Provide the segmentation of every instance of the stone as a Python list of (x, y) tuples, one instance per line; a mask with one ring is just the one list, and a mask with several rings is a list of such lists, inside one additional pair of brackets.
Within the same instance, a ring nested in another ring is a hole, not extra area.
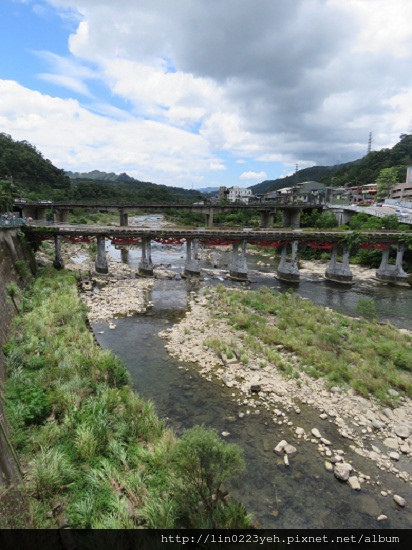
[(383, 422), (377, 419), (373, 419), (372, 421), (372, 425), (374, 429), (381, 429), (386, 425)]
[(330, 446), (331, 444), (332, 443), (328, 440), (322, 437), (320, 440), (323, 445)]
[(317, 438), (320, 439), (322, 437), (318, 429), (316, 428), (315, 428), (311, 430), (312, 435)]
[(230, 432), (223, 431), (221, 435), (224, 437), (228, 437), (230, 434)]
[(295, 454), (297, 453), (297, 449), (293, 445), (287, 444), (283, 449), (286, 454), (290, 456)]
[(389, 448), (394, 450), (398, 450), (399, 444), (398, 446), (398, 441), (394, 438), (386, 438), (383, 442), (385, 446)]
[(359, 480), (357, 476), (350, 476), (348, 480), (348, 482), (352, 490), (360, 491), (361, 488)]
[(301, 436), (305, 434), (305, 430), (303, 428), (299, 427), (297, 427), (295, 433), (297, 434), (295, 435)]
[(386, 521), (388, 519), (386, 515), (382, 514), (377, 517), (377, 521)]
[(350, 476), (350, 472), (352, 471), (352, 467), (350, 464), (343, 462), (344, 463), (339, 463), (335, 464), (334, 470), (334, 474), (337, 479), (344, 481), (348, 481), (348, 480)]
[(332, 472), (334, 471), (334, 467), (332, 463), (328, 461), (325, 461), (324, 464), (325, 468), (328, 472)]
[(278, 443), (278, 444), (274, 449), (274, 451), (275, 453), (280, 455), (284, 453), (284, 448), (286, 447), (287, 443), (287, 441), (285, 440), (283, 440)]
[(396, 503), (397, 504), (401, 507), (405, 507), (406, 505), (406, 500), (402, 497), (398, 495), (394, 495), (393, 498), (393, 499)]
[(395, 426), (394, 430), (396, 435), (401, 438), (403, 439), (407, 439), (409, 437), (410, 433), (410, 431), (408, 427), (404, 425), (397, 425), (399, 426)]
[(289, 465), (289, 461), (288, 456), (286, 453), (284, 456), (284, 463), (287, 468)]
[(400, 456), (398, 452), (393, 451), (389, 453), (389, 456), (392, 460), (397, 461), (399, 460)]

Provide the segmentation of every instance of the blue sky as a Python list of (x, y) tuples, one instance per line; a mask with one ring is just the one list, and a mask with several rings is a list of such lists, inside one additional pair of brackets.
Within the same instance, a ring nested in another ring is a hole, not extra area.
[(99, 170), (118, 173), (125, 172), (141, 180), (189, 188), (225, 185), (246, 187), (293, 173), (295, 166), (331, 165), (359, 158), (366, 154), (369, 132), (373, 132), (373, 150), (391, 146), (408, 130), (412, 115), (412, 33), (410, 29), (412, 6), (408, 0), (374, 0), (372, 12), (369, 0), (208, 0), (116, 0), (0, 0), (0, 50), (0, 130), (19, 140), (28, 140), (58, 167), (74, 171)]

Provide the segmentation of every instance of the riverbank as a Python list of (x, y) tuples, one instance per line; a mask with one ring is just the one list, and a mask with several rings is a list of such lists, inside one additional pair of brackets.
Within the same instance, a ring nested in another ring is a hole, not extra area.
[[(5, 347), (7, 378), (5, 389), (6, 413), (11, 426), (12, 441), (18, 455), (32, 516), (31, 527), (39, 529), (98, 529), (245, 528), (250, 525), (250, 519), (243, 506), (221, 494), (221, 484), (244, 466), (240, 450), (236, 446), (223, 443), (215, 432), (202, 428), (187, 431), (178, 439), (157, 415), (152, 402), (141, 399), (128, 384), (129, 376), (122, 362), (110, 352), (102, 350), (96, 343), (86, 324), (85, 311), (78, 294), (77, 281), (73, 275), (46, 267), (31, 286), (11, 338)], [(208, 476), (210, 492), (200, 494), (197, 484), (204, 474)], [(206, 453), (209, 458), (207, 473), (201, 472), (197, 466), (203, 459), (200, 453)], [(225, 464), (223, 470), (217, 458), (222, 458)], [(186, 468), (189, 456), (192, 468)]]
[[(280, 326), (284, 337), (272, 345), (256, 348), (256, 343), (247, 332), (247, 320), (237, 320), (238, 326), (233, 327), (233, 318), (239, 314), (240, 304), (236, 302), (236, 309), (231, 310), (225, 295), (244, 291), (208, 289), (203, 296), (193, 298), (185, 318), (178, 324), (159, 334), (167, 340), (166, 346), (172, 356), (197, 365), (202, 376), (210, 380), (217, 379), (233, 390), (232, 397), (238, 404), (240, 417), (258, 412), (261, 407), (271, 412), (275, 424), (287, 426), (293, 434), (292, 439), (274, 442), (274, 451), (285, 459), (285, 468), (299, 447), (300, 440), (312, 442), (315, 455), (336, 478), (348, 480), (354, 491), (361, 490), (362, 484), (374, 485), (384, 497), (391, 494), (391, 488), (380, 486), (379, 476), (372, 474), (372, 462), (381, 470), (405, 482), (405, 495), (391, 495), (403, 506), (410, 500), (412, 445), (412, 402), (400, 389), (389, 388), (387, 396), (392, 405), (383, 404), (374, 398), (365, 398), (353, 389), (308, 376), (300, 353), (285, 346), (287, 325)], [(351, 323), (358, 323), (328, 311), (322, 312), (323, 308), (313, 306), (312, 315), (320, 315), (319, 321), (327, 325), (333, 320), (345, 321), (343, 331), (350, 330)], [(319, 423), (303, 430), (299, 420), (302, 408), (308, 406), (318, 411)], [(355, 458), (350, 464), (341, 449), (343, 442), (356, 454), (371, 461), (370, 471), (357, 467)], [(342, 440), (332, 443), (323, 435), (331, 422), (335, 425)], [(297, 309), (306, 302), (295, 294), (293, 307)], [(266, 323), (275, 324), (279, 321), (273, 311)], [(402, 334), (407, 345), (411, 345), (411, 336)], [(265, 312), (257, 311), (257, 316), (266, 317)], [(400, 332), (392, 327), (394, 336)], [(309, 315), (302, 307), (302, 315)], [(410, 382), (410, 375), (406, 375), (405, 380)], [(254, 307), (249, 304), (249, 314)], [(365, 340), (365, 352), (368, 344)]]
[[(222, 311), (221, 319), (214, 319), (213, 312), (218, 312), (218, 305), (212, 296), (195, 298), (193, 294), (190, 310), (182, 324), (174, 326), (177, 338), (169, 340), (169, 350), (175, 357), (198, 364), (200, 373), (206, 378), (219, 380), (233, 390), (232, 398), (239, 403), (239, 415), (254, 415), (263, 407), (270, 411), (277, 426), (287, 428), (286, 445), (282, 445), (282, 439), (273, 442), (273, 447), (278, 449), (280, 459), (293, 466), (294, 448), (298, 451), (303, 441), (313, 445), (313, 457), (333, 474), (351, 478), (354, 494), (363, 487), (373, 488), (382, 499), (400, 497), (399, 503), (411, 503), (410, 480), (411, 439), (396, 435), (395, 428), (405, 425), (410, 430), (411, 411), (409, 402), (399, 393), (400, 400), (393, 394), (391, 406), (382, 405), (376, 400), (365, 399), (357, 392), (343, 390), (338, 384), (331, 386), (305, 375), (295, 378), (299, 363), (283, 348), (277, 348), (280, 367), (274, 360), (271, 370), (269, 364), (262, 366), (260, 357), (255, 358), (244, 342), (233, 344), (233, 350), (241, 350), (239, 357), (226, 353), (226, 358), (221, 356), (212, 348), (205, 349), (203, 342), (223, 335), (234, 342), (237, 332), (229, 322), (229, 313)], [(378, 470), (397, 478), (403, 488), (393, 491), (391, 483), (386, 481), (383, 485), (372, 465), (377, 465)], [(319, 421), (310, 426), (305, 425), (301, 414), (307, 407), (318, 412)], [(332, 442), (327, 434), (330, 430), (330, 425), (336, 426), (340, 437)], [(367, 271), (360, 267), (368, 281), (374, 270)], [(329, 310), (322, 309), (321, 319), (325, 320)], [(393, 501), (395, 506), (402, 512), (402, 506)], [(324, 263), (317, 268), (323, 273)], [(137, 279), (142, 286), (147, 280)], [(218, 251), (212, 250), (213, 255), (218, 258)], [(376, 506), (376, 518), (381, 517)], [(358, 465), (357, 456), (362, 463), (362, 467)], [(334, 467), (343, 462), (343, 467)], [(200, 313), (207, 313), (206, 318)], [(111, 321), (113, 329), (115, 322)], [(170, 334), (164, 334), (169, 339)], [(126, 284), (124, 290), (128, 292)]]

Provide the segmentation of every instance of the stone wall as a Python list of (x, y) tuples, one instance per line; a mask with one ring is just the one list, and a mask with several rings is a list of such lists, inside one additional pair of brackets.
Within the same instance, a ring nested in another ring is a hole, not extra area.
[[(35, 268), (34, 262), (26, 244), (19, 237), (19, 228), (0, 227), (0, 234), (0, 528), (15, 527), (22, 527), (22, 519), (25, 515), (24, 511), (25, 507), (21, 489), (21, 477), (18, 463), (13, 449), (10, 443), (9, 432), (3, 404), (3, 388), (5, 377), (4, 357), (2, 347), (8, 340), (14, 317), (16, 313), (16, 307), (10, 298), (10, 285), (14, 286), (17, 290), (15, 301), (18, 308), (21, 298), (21, 293), (24, 286), (30, 278)], [(19, 517), (19, 523), (13, 524)]]

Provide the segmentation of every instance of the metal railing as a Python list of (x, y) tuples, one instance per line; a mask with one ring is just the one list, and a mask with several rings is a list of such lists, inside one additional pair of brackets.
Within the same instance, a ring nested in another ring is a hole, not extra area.
[(22, 226), (27, 224), (27, 220), (20, 218), (10, 219), (9, 217), (8, 219), (0, 218), (0, 226), (5, 227), (15, 227)]

